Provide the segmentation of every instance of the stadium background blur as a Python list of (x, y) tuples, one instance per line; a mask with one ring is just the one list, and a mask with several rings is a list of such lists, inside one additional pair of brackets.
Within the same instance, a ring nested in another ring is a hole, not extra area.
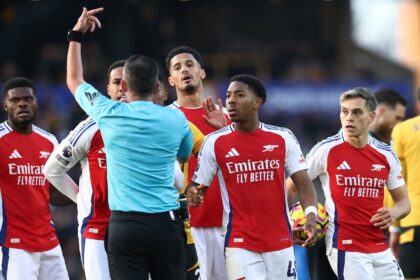
[[(264, 81), (268, 91), (268, 99), (262, 110), (261, 120), (275, 125), (288, 127), (296, 134), (305, 154), (319, 140), (337, 132), (340, 126), (338, 99), (341, 92), (354, 86), (365, 86), (372, 90), (389, 86), (409, 100), (408, 117), (415, 114), (413, 96), (420, 80), (420, 0), (246, 0), (242, 1), (224, 0), (92, 0), (86, 1), (64, 0), (2, 1), (0, 3), (0, 85), (13, 76), (26, 76), (34, 80), (38, 89), (38, 101), (40, 106), (36, 124), (55, 134), (60, 141), (79, 122), (86, 117), (71, 96), (65, 84), (66, 44), (66, 31), (71, 28), (84, 6), (88, 8), (105, 7), (105, 12), (99, 16), (104, 28), (86, 37), (83, 50), (86, 80), (105, 91), (107, 67), (115, 60), (127, 58), (130, 54), (145, 54), (157, 60), (165, 74), (164, 59), (169, 49), (180, 44), (190, 45), (202, 53), (207, 77), (205, 84), (205, 94), (223, 98), (230, 76), (240, 73), (253, 74)], [(53, 217), (66, 260), (71, 279), (84, 279), (78, 249), (75, 206), (53, 209)], [(324, 255), (323, 241), (309, 250), (312, 279), (333, 279)], [(77, 178), (79, 170), (75, 168), (72, 175)], [(171, 90), (170, 101), (174, 100), (175, 92)], [(7, 117), (2, 110), (2, 121)]]

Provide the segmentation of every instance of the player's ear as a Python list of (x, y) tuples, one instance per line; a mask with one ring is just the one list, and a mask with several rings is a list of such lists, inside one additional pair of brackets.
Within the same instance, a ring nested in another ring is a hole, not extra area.
[(122, 92), (127, 92), (128, 88), (127, 84), (125, 80), (121, 80), (121, 88)]
[(263, 103), (263, 99), (260, 97), (256, 97), (255, 100), (255, 109), (259, 109), (259, 107), (261, 107)]
[(375, 118), (376, 114), (376, 111), (373, 111), (369, 113), (369, 124), (372, 123)]
[(168, 76), (168, 82), (173, 88), (175, 86), (172, 76)]
[(6, 102), (7, 101), (3, 100), (3, 105), (4, 111), (8, 112), (7, 111), (7, 109)]
[(203, 79), (201, 80), (205, 79), (206, 75), (206, 73), (204, 69), (202, 67), (200, 70), (200, 79)]

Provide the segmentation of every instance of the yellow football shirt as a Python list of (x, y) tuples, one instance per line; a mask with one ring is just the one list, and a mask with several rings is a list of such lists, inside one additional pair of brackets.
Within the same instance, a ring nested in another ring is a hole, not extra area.
[(401, 162), (402, 168), (402, 174), (406, 182), (409, 197), (411, 204), (411, 213), (399, 222), (401, 227), (420, 226), (420, 116), (417, 116), (396, 125), (393, 130), (392, 135), (392, 145)]

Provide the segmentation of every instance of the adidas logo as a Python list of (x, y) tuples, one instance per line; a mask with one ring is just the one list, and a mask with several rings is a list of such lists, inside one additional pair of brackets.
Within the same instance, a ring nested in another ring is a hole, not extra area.
[(347, 162), (345, 161), (343, 161), (337, 168), (337, 170), (350, 170), (351, 168)]
[(235, 148), (231, 148), (229, 152), (227, 153), (225, 157), (227, 158), (232, 157), (239, 156), (239, 154), (236, 150)]
[(9, 158), (11, 159), (22, 158), (22, 157), (16, 149), (10, 154)]

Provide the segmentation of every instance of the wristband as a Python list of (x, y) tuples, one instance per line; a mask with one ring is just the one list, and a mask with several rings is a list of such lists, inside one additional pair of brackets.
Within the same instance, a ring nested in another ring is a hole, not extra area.
[(73, 30), (69, 30), (67, 34), (67, 38), (68, 42), (72, 42), (72, 41), (76, 42), (81, 43), (83, 42), (83, 38), (84, 36), (83, 32)]
[(392, 233), (400, 233), (401, 231), (400, 227), (396, 226), (392, 226), (392, 224), (389, 228), (389, 232)]
[(307, 209), (306, 207), (304, 211), (305, 217), (309, 215), (310, 213), (314, 213), (316, 217), (318, 210), (316, 209), (318, 208), (312, 205), (310, 206), (307, 207)]

